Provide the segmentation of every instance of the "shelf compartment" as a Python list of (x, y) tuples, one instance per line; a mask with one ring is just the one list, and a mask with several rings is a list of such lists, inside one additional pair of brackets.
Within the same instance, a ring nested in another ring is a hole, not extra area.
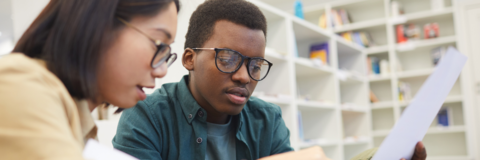
[[(404, 9), (405, 15), (410, 15), (420, 13), (432, 12), (431, 5), (430, 1), (407, 0), (396, 0), (403, 6), (402, 8)], [(445, 4), (445, 8), (444, 9), (448, 8), (452, 6), (452, 4), (450, 0), (444, 0)]]
[(281, 106), (279, 105), (284, 105), (286, 106), (291, 104), (291, 97), (288, 99), (282, 99), (274, 97), (260, 96), (256, 97), (260, 99), (261, 99), (266, 102), (272, 103)]
[(379, 101), (381, 102), (371, 103), (371, 108), (372, 110), (379, 109), (393, 108), (394, 104), (393, 105), (393, 101)]
[(427, 69), (415, 70), (399, 72), (398, 73), (397, 75), (399, 79), (403, 79), (419, 77), (426, 77), (432, 74), (434, 70), (434, 68), (429, 68)]
[[(370, 89), (375, 95), (379, 101), (380, 102), (387, 102), (388, 105), (392, 104), (393, 98), (392, 92), (391, 81), (379, 81), (375, 82), (370, 82)], [(381, 107), (382, 103), (380, 103), (376, 106), (380, 105)], [(386, 104), (384, 103), (383, 103), (384, 105)], [(373, 105), (372, 106), (373, 108)]]
[(336, 104), (330, 103), (325, 103), (317, 102), (307, 101), (299, 100), (298, 102), (297, 100), (297, 105), (299, 108), (303, 108), (308, 109), (306, 108), (315, 109), (334, 109), (336, 108)]
[(369, 114), (357, 112), (342, 112), (342, 117), (344, 136), (342, 137), (363, 137), (368, 136), (368, 121), (369, 117), (366, 116)]
[(402, 44), (396, 44), (396, 48), (397, 52), (403, 52), (415, 50), (419, 48), (423, 48), (428, 47), (445, 45), (455, 43), (457, 39), (456, 36), (457, 35), (449, 35), (451, 36), (446, 36), (437, 38), (420, 40), (416, 41), (412, 41), (406, 42)]
[(385, 17), (384, 1), (382, 0), (354, 0), (350, 1), (337, 1), (330, 3), (333, 10), (334, 9), (345, 9), (348, 13), (352, 23), (359, 23), (376, 19), (383, 18)]
[(350, 83), (348, 84), (341, 84), (340, 87), (340, 96), (341, 104), (351, 104), (355, 106), (358, 106), (362, 108), (367, 109), (369, 105), (368, 96), (368, 91), (367, 84), (365, 83)]
[(387, 45), (382, 45), (380, 46), (375, 46), (367, 48), (365, 51), (367, 54), (372, 55), (384, 53), (385, 53), (389, 54), (387, 53), (389, 50), (389, 46)]
[(299, 57), (305, 58), (309, 58), (311, 45), (316, 44), (324, 43), (326, 42), (330, 42), (330, 39), (331, 33), (327, 32), (328, 31), (323, 30), (316, 26), (296, 17), (292, 17), (293, 33), (294, 33), (295, 41), (296, 53), (294, 53), (294, 56)]
[(310, 74), (312, 75), (307, 75), (301, 76), (297, 75), (296, 77), (297, 85), (296, 83), (297, 88), (298, 100), (304, 100), (315, 101), (328, 104), (334, 104), (338, 103), (336, 95), (339, 93), (334, 93), (335, 89), (335, 78), (333, 74), (320, 75), (316, 75)]
[(340, 141), (340, 135), (337, 128), (339, 124), (337, 117), (338, 114), (335, 114), (335, 110), (329, 109), (317, 109), (313, 110), (311, 109), (299, 108), (299, 112), (301, 113), (301, 118), (303, 126), (304, 139), (307, 140), (332, 141)]
[(381, 130), (388, 130), (392, 129), (395, 123), (394, 112), (393, 108), (385, 108), (387, 109), (382, 109), (372, 110), (372, 128), (374, 131)]
[(322, 75), (331, 74), (333, 73), (333, 69), (331, 67), (323, 65), (324, 66), (318, 66), (313, 63), (310, 59), (302, 58), (296, 58), (295, 61), (295, 65), (296, 75), (299, 76), (318, 75)]
[(386, 19), (384, 18), (377, 18), (379, 19), (374, 19), (365, 21), (348, 24), (337, 27), (334, 28), (334, 32), (338, 33), (343, 32), (355, 30), (365, 29), (368, 28), (372, 28), (380, 26), (385, 27), (386, 23)]
[(402, 15), (399, 16), (394, 18), (390, 18), (390, 22), (395, 25), (405, 23), (409, 23), (407, 22), (414, 21), (427, 20), (433, 18), (447, 18), (451, 15), (453, 14), (453, 8), (451, 7), (447, 7), (441, 10), (435, 11), (430, 10), (413, 13)]
[(391, 80), (391, 75), (381, 76), (383, 75), (373, 75), (369, 76), (369, 79), (370, 83), (376, 82), (389, 81)]
[(270, 70), (267, 76), (264, 80), (258, 82), (258, 83), (255, 90), (257, 92), (262, 92), (266, 94), (292, 95), (292, 91), (291, 91), (289, 86), (291, 85), (290, 79), (289, 77), (295, 76), (294, 73), (291, 73), (289, 67), (288, 61), (284, 59), (282, 55), (270, 50), (271, 51), (267, 52), (265, 58), (274, 64), (272, 68)]
[(465, 147), (467, 146), (465, 133), (461, 132), (463, 133), (457, 133), (435, 134), (428, 134), (424, 137), (423, 141), (426, 147), (427, 151), (427, 153), (432, 157), (449, 156), (467, 156), (467, 150), (469, 150)]

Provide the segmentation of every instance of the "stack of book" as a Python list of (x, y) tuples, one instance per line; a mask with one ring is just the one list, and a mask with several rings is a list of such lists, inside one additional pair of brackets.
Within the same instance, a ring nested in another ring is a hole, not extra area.
[(320, 43), (318, 44), (312, 44), (310, 47), (310, 59), (314, 61), (314, 63), (321, 63), (317, 65), (329, 65), (329, 44), (327, 43)]
[(432, 63), (436, 66), (440, 60), (446, 53), (447, 49), (447, 46), (442, 46), (434, 48), (433, 48), (430, 53), (431, 53)]
[(410, 101), (412, 98), (411, 88), (409, 83), (399, 81), (398, 86), (399, 97), (399, 101)]
[(379, 58), (375, 57), (368, 57), (367, 59), (368, 71), (369, 75), (377, 75), (388, 76), (390, 73), (389, 61), (385, 59), (380, 60)]
[[(332, 27), (339, 27), (352, 23), (347, 11), (343, 9), (332, 9), (331, 12), (331, 17)], [(324, 28), (328, 27), (327, 26), (326, 15), (325, 13), (321, 15), (319, 21), (319, 27)]]
[(364, 47), (371, 47), (375, 45), (374, 41), (373, 40), (368, 32), (344, 32), (346, 33), (341, 33), (340, 36), (341, 36), (348, 41), (353, 42), (360, 45)]

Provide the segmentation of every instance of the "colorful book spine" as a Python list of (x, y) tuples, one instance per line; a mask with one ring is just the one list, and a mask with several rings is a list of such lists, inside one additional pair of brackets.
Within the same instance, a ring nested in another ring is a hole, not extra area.
[(302, 115), (300, 111), (298, 111), (298, 116), (297, 114), (298, 118), (298, 122), (299, 134), (299, 139), (301, 140), (305, 140), (304, 135), (304, 130), (303, 126)]
[(371, 61), (372, 71), (373, 74), (378, 75), (380, 74), (380, 62), (379, 58), (375, 57), (371, 57)]
[(404, 27), (403, 25), (397, 25), (396, 27), (397, 43), (403, 43), (407, 42), (407, 40), (405, 36)]
[(328, 27), (327, 26), (326, 14), (322, 14), (320, 17), (319, 22), (319, 27), (324, 28), (324, 29)]
[(450, 121), (451, 117), (450, 119), (450, 114), (451, 114), (448, 108), (442, 108), (437, 115), (437, 120), (438, 126), (447, 127), (451, 125)]
[(329, 44), (327, 43), (319, 43), (321, 44), (317, 44), (311, 45), (310, 50), (310, 58), (313, 59), (320, 59), (323, 63), (324, 64), (329, 64)]

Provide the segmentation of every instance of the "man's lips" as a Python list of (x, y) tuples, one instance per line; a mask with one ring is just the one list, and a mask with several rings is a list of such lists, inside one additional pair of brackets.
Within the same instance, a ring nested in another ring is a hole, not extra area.
[(244, 88), (238, 87), (233, 87), (235, 88), (228, 89), (226, 92), (228, 98), (232, 103), (236, 104), (241, 105), (246, 103), (248, 97), (250, 96), (248, 91)]

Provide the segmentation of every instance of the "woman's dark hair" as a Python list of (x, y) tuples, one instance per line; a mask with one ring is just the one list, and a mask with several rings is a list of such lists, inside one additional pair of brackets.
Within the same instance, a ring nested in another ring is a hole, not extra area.
[(179, 10), (179, 0), (51, 0), (48, 4), (30, 26), (22, 36), (14, 48), (13, 52), (20, 52), (30, 57), (41, 59), (47, 62), (47, 68), (61, 80), (66, 87), (72, 97), (80, 99), (89, 98), (94, 100), (98, 93), (97, 88), (97, 69), (99, 65), (102, 54), (115, 38), (118, 30), (124, 26), (116, 17), (129, 21), (136, 16), (153, 16), (166, 9), (171, 2), (176, 3), (177, 13)]

